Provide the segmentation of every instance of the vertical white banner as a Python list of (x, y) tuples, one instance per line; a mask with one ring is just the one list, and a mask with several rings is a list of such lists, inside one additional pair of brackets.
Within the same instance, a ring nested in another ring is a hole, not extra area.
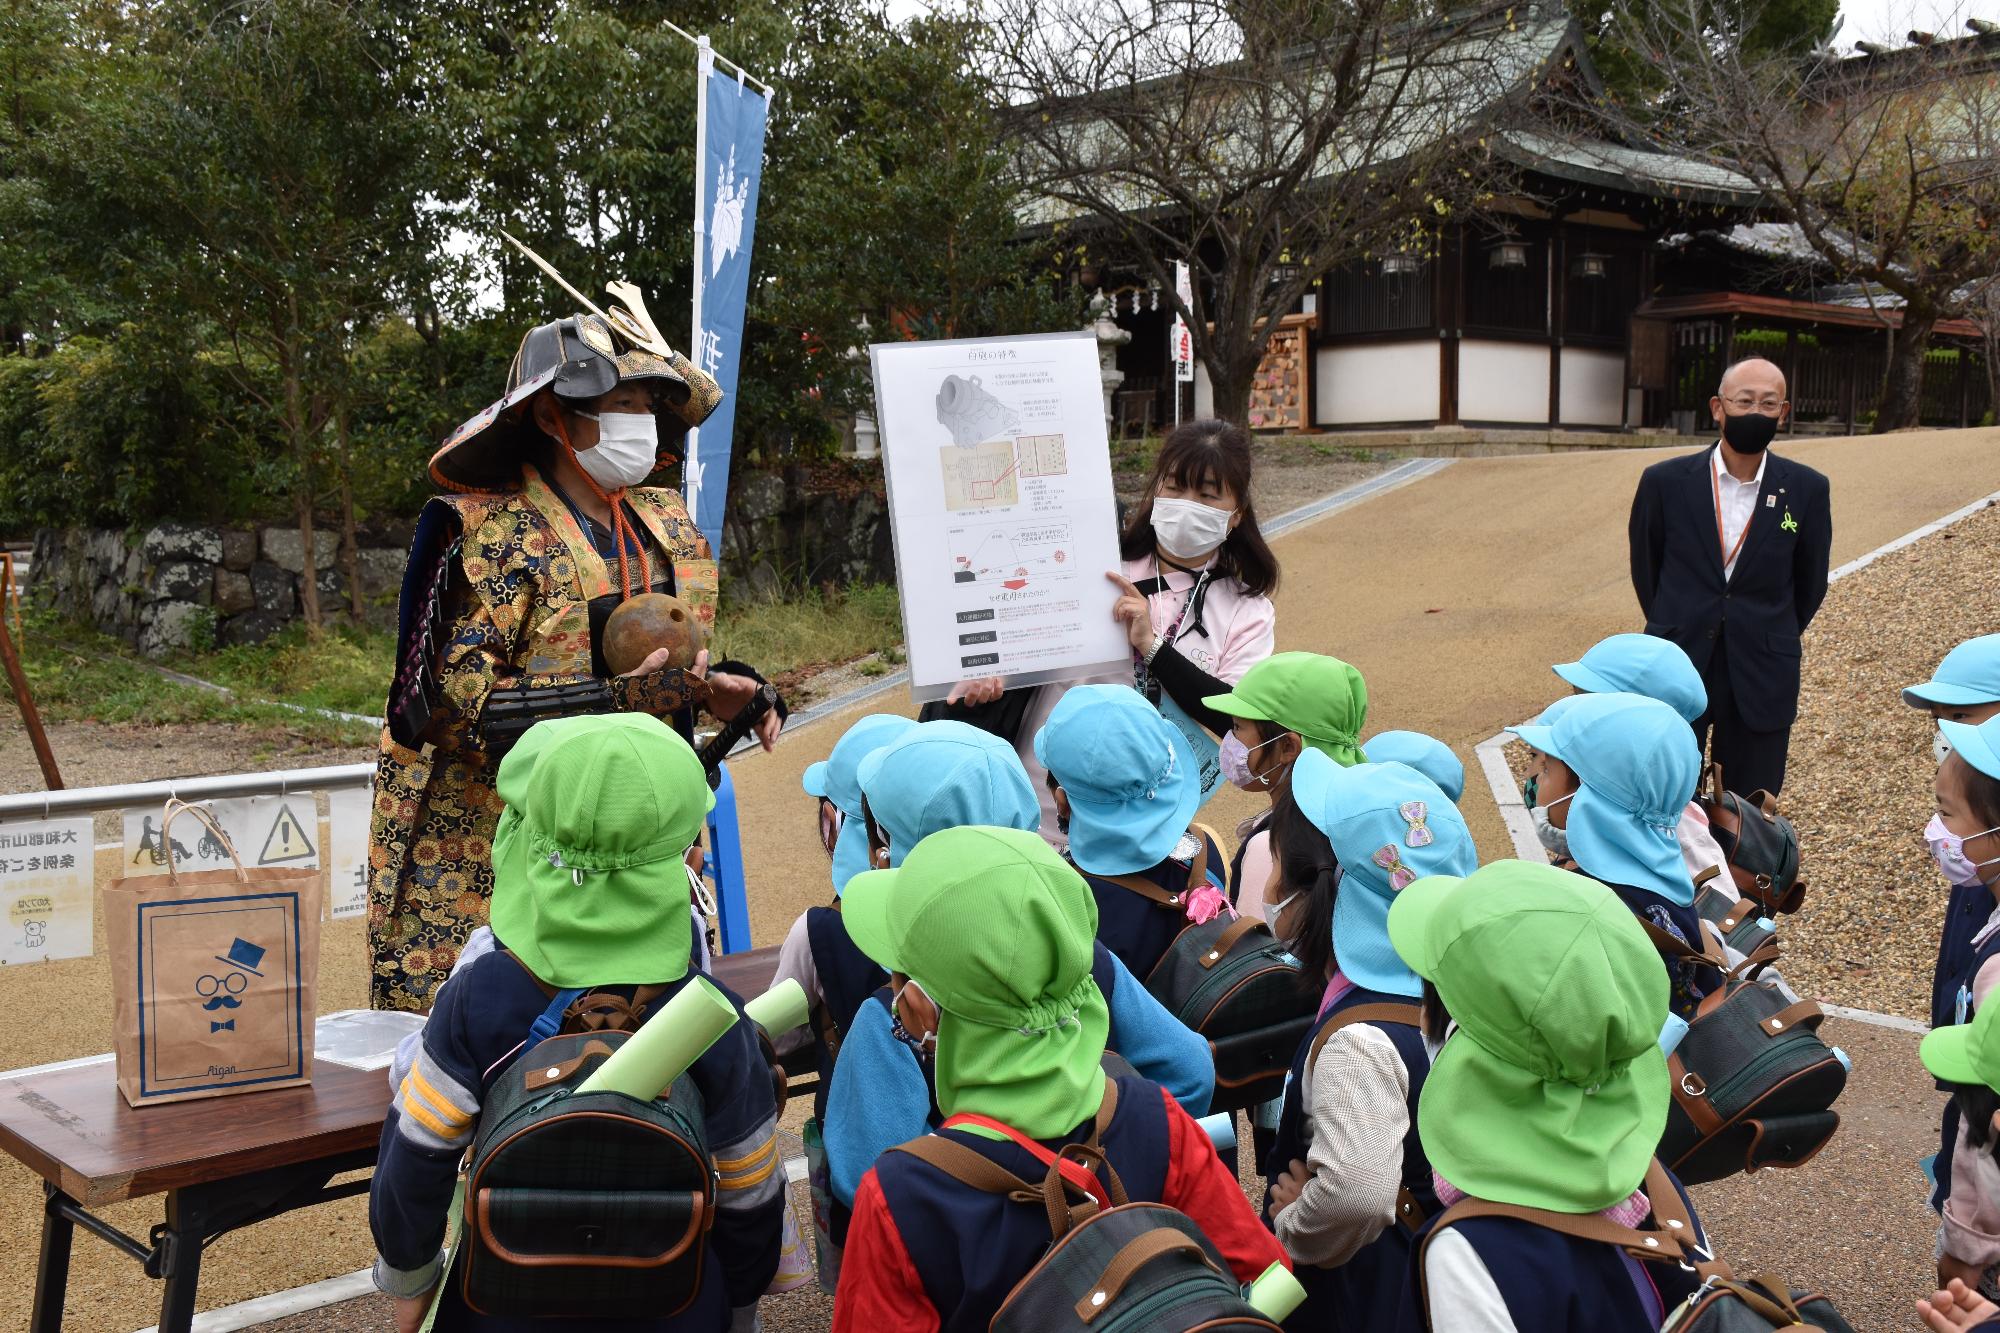
[(337, 920), (365, 914), (367, 907), (367, 878), (372, 788), (335, 790), (328, 794), (329, 814), (328, 855), (326, 861), (329, 877), (327, 898), (331, 918)]
[(93, 820), (82, 818), (0, 823), (0, 966), (89, 956), (93, 953)]

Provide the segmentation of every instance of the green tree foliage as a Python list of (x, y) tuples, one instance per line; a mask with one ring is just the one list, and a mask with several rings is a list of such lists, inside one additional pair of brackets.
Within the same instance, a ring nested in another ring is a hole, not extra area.
[[(0, 367), (0, 531), (47, 522), (139, 520), (166, 512), (221, 519), (289, 512), (298, 523), (403, 520), (429, 490), (422, 465), (441, 436), (497, 396), (521, 331), (574, 305), (497, 238), (502, 228), (524, 238), (588, 294), (616, 277), (636, 281), (671, 341), (687, 343), (694, 170), (695, 52), (668, 24), (710, 35), (718, 51), (778, 85), (770, 123), (737, 422), (737, 457), (780, 458), (830, 447), (862, 381), (846, 352), (864, 315), (877, 337), (979, 334), (1076, 324), (1035, 251), (1019, 247), (988, 86), (976, 75), (967, 26), (928, 18), (899, 28), (876, 0), (525, 3), (521, 0), (18, 0), (0, 12), (0, 64), (11, 100), (0, 112), (0, 349), (25, 363)], [(94, 385), (120, 399), (93, 407)]]

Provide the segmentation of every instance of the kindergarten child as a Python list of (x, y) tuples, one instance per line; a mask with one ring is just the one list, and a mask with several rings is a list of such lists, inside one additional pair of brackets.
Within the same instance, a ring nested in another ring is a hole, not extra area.
[[(1419, 1100), (1418, 1127), (1442, 1208), (1465, 1197), (1638, 1227), (1654, 1210), (1643, 1186), (1669, 1112), (1669, 1075), (1657, 1038), (1668, 1013), (1668, 988), (1650, 943), (1628, 909), (1601, 885), (1551, 865), (1509, 860), (1492, 863), (1466, 877), (1421, 878), (1398, 892), (1388, 914), (1388, 936), (1403, 961), (1425, 981), (1425, 1034), (1436, 1050)], [(1439, 1229), (1434, 1217), (1417, 1243), (1419, 1256), (1401, 1327), (1449, 1333), (1652, 1333), (1699, 1281), (1674, 1263), (1640, 1263), (1612, 1244), (1580, 1239), (1530, 1220), (1482, 1215)], [(1666, 1178), (1683, 1205), (1686, 1193)]]
[[(1041, 811), (1015, 752), (1004, 741), (964, 724), (946, 721), (921, 724), (861, 763), (857, 778), (876, 832), (888, 840), (870, 849), (877, 865), (899, 866), (920, 842), (946, 829), (977, 825), (1035, 831)], [(911, 1037), (907, 1016), (912, 1003), (922, 1003), (921, 987), (896, 985), (876, 992), (857, 1011), (834, 1068), (822, 1125), (833, 1201), (843, 1207), (851, 1203), (862, 1177), (883, 1151), (922, 1134), (938, 1120), (929, 1053), (922, 1040)], [(1161, 1084), (1193, 1115), (1204, 1114), (1213, 1089), (1214, 1069), (1206, 1042), (1170, 1015), (1100, 941), (1093, 953), (1092, 974), (1108, 1005), (1110, 1046), (1143, 1075)], [(835, 1233), (845, 1232), (840, 1218), (828, 1221)]]
[(1100, 941), (1139, 978), (1149, 977), (1182, 928), (1228, 911), (1222, 853), (1210, 834), (1189, 822), (1203, 799), (1194, 754), (1180, 731), (1132, 688), (1116, 685), (1082, 685), (1068, 690), (1034, 741), (1034, 751), (1047, 772), (1070, 862), (1083, 873), (1097, 904)]
[[(1692, 726), (1707, 710), (1707, 686), (1682, 647), (1670, 640), (1637, 632), (1610, 636), (1591, 647), (1578, 662), (1554, 665), (1552, 670), (1579, 694), (1630, 693), (1652, 698), (1669, 706)], [(1676, 824), (1676, 836), (1691, 880), (1713, 867), (1718, 871), (1709, 881), (1718, 892), (1737, 898), (1724, 853), (1711, 832), (1707, 816), (1699, 803), (1690, 799)]]
[(817, 799), (821, 840), (830, 857), (834, 904), (808, 908), (794, 923), (782, 945), (772, 985), (790, 979), (798, 981), (808, 998), (811, 1018), (807, 1026), (779, 1036), (773, 1044), (781, 1056), (812, 1041), (818, 1046), (820, 1088), (814, 1112), (823, 1118), (825, 1091), (839, 1042), (863, 1001), (886, 981), (886, 975), (851, 944), (842, 923), (837, 900), (847, 880), (868, 867), (868, 843), (857, 771), (862, 760), (917, 727), (914, 721), (897, 715), (875, 714), (860, 718), (835, 744), (827, 760), (810, 765), (803, 776), (804, 791)]
[[(1957, 970), (1940, 978), (1943, 1005), (1934, 993), (1936, 1027), (1964, 1023), (1981, 1011), (2000, 974), (2000, 809), (2000, 715), (1974, 727), (1946, 720), (1939, 725), (1950, 749), (1935, 778), (1936, 813), (1924, 832), (1935, 862), (1957, 893), (1982, 896), (1988, 915), (1967, 941), (1949, 940)], [(1942, 1216), (1937, 1251), (1939, 1283), (1958, 1277), (1992, 1301), (2000, 1297), (2000, 1172), (1987, 1149), (1990, 1107), (1981, 1102), (1980, 1114), (1967, 1118), (1964, 1097), (1955, 1096), (1944, 1112), (1933, 1202)]]
[(1391, 903), (1412, 880), (1433, 875), (1465, 876), (1478, 866), (1472, 839), (1459, 813), (1433, 782), (1402, 763), (1371, 763), (1344, 768), (1317, 751), (1307, 751), (1293, 768), (1289, 795), (1273, 827), (1279, 876), (1288, 892), (1307, 891), (1289, 942), (1310, 977), (1328, 987), (1319, 1022), (1298, 1049), (1286, 1087), (1274, 1151), (1266, 1163), (1267, 1213), (1309, 1296), (1291, 1323), (1298, 1328), (1389, 1329), (1401, 1308), (1414, 1230), (1438, 1207), (1417, 1124), (1417, 1107), (1430, 1065), (1420, 1023), (1421, 980), (1397, 955), (1386, 932)]
[[(1053, 1151), (1097, 1134), (1100, 1107), (1110, 1112), (1097, 1141), (1130, 1200), (1162, 1201), (1190, 1216), (1222, 1254), (1239, 1281), (1250, 1281), (1283, 1256), (1200, 1128), (1166, 1091), (1140, 1077), (1108, 1081), (1101, 1068), (1110, 1015), (1092, 975), (1097, 908), (1083, 879), (1034, 833), (1014, 829), (956, 828), (930, 835), (894, 870), (860, 875), (848, 885), (843, 906), (855, 943), (934, 1006), (936, 1098), (946, 1119), (937, 1134), (1025, 1180), (1041, 1181)], [(985, 1330), (1006, 1295), (1049, 1247), (1052, 1226), (1045, 1206), (975, 1189), (914, 1155), (890, 1150), (862, 1178), (834, 1311), (835, 1333), (971, 1332)], [(1104, 1205), (1111, 1203), (1100, 1183), (1091, 1193)]]
[(1303, 652), (1275, 653), (1249, 670), (1230, 692), (1205, 699), (1207, 707), (1234, 720), (1223, 745), (1222, 762), (1226, 773), (1240, 766), (1245, 777), (1237, 786), (1268, 793), (1272, 806), (1238, 829), (1239, 849), (1228, 878), (1239, 910), (1262, 917), (1276, 929), (1278, 924), (1271, 909), (1272, 856), (1269, 834), (1271, 813), (1286, 790), (1292, 765), (1305, 749), (1316, 749), (1342, 766), (1365, 762), (1358, 736), (1367, 714), (1367, 688), (1359, 670), (1338, 658)]
[[(1960, 1119), (1956, 1159), (1961, 1179), (1978, 1180), (1980, 1201), (2000, 1198), (2000, 1091), (2000, 1004), (1983, 1007), (1970, 1023), (1936, 1028), (1924, 1038), (1919, 1052), (1925, 1065), (1951, 1094)], [(1928, 1301), (1918, 1301), (1918, 1311), (1930, 1327), (1941, 1330), (1970, 1329), (1984, 1319), (2000, 1319), (2000, 1310), (1979, 1291), (1979, 1278), (1959, 1276), (1956, 1265), (1948, 1278), (1942, 1255), (1939, 1262), (1941, 1290)], [(1990, 1248), (2000, 1220), (1989, 1209), (1981, 1216), (1967, 1208), (1955, 1220), (1958, 1228), (1974, 1227)], [(1954, 1226), (1954, 1218), (1947, 1213), (1946, 1228)], [(1964, 1205), (1969, 1201), (1955, 1198), (1952, 1202)]]
[(1535, 751), (1536, 796), (1552, 827), (1563, 832), (1570, 865), (1610, 888), (1637, 916), (1655, 942), (1672, 981), (1673, 1013), (1691, 1019), (1697, 1002), (1721, 983), (1718, 973), (1703, 958), (1702, 921), (1693, 907), (1694, 889), (1674, 830), (1696, 786), (1700, 761), (1692, 730), (1675, 710), (1654, 699), (1624, 693), (1575, 696), (1546, 711), (1543, 721), (1509, 729)]
[[(482, 1101), (501, 1074), (538, 1037), (531, 1035), (564, 992), (611, 991), (655, 1014), (689, 982), (691, 938), (684, 859), (713, 801), (698, 757), (668, 725), (647, 714), (618, 713), (541, 722), (499, 764), (495, 787), (505, 804), (494, 844), (493, 930), (498, 945), (441, 987), (418, 1054), (386, 1117), (369, 1201), (377, 1286), (395, 1299), (398, 1330), (414, 1331), (437, 1290), (437, 1329), (524, 1330), (548, 1327), (541, 1321), (472, 1314), (439, 1253), (460, 1161), (479, 1130)], [(707, 1145), (720, 1174), (706, 1271), (696, 1303), (678, 1317), (626, 1322), (561, 1321), (565, 1330), (717, 1330), (750, 1326), (759, 1299), (777, 1268), (785, 1202), (777, 1159), (775, 1094), (755, 1026), (741, 1019), (694, 1063), (689, 1074), (702, 1095)]]

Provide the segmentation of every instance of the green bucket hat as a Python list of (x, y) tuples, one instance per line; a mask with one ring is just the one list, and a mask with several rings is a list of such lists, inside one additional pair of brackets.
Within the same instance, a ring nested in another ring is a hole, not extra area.
[(850, 881), (842, 897), (843, 922), (856, 946), (883, 967), (915, 978), (940, 1009), (935, 1078), (938, 1106), (947, 1116), (961, 1112), (983, 1113), (1034, 1138), (1060, 1138), (1096, 1112), (1103, 1093), (1102, 1057), (1109, 1028), (1108, 1005), (1091, 976), (1098, 911), (1087, 883), (1034, 831), (962, 825), (925, 836), (897, 869), (864, 872)]
[(715, 802), (699, 760), (684, 740), (658, 718), (637, 712), (548, 720), (531, 728), (500, 763), (494, 786), (506, 805), (496, 833), (491, 921), (495, 936), (541, 980), (560, 989), (676, 981), (688, 970), (692, 940), (686, 876), (681, 864)]
[(1204, 698), (1205, 706), (1229, 716), (1275, 723), (1301, 736), (1306, 744), (1346, 767), (1366, 760), (1358, 739), (1367, 713), (1367, 690), (1359, 669), (1339, 659), (1310, 652), (1279, 652), (1254, 665), (1228, 693)]
[(1439, 876), (1415, 881), (1397, 895), (1388, 917), (1389, 940), (1412, 970), (1433, 982), (1458, 1028), (1438, 1053), (1419, 1100), (1418, 1125), (1427, 1155), (1448, 1182), (1477, 1198), (1568, 1213), (1591, 1213), (1618, 1203), (1640, 1186), (1664, 1131), (1670, 1098), (1669, 1076), (1657, 1039), (1668, 1012), (1668, 978), (1657, 953), (1631, 911), (1601, 884), (1546, 864), (1503, 859), (1462, 878)]
[(1936, 1077), (1947, 1082), (2000, 1089), (2000, 1001), (1978, 1008), (1970, 1022), (1933, 1030), (1921, 1040), (1920, 1057), (1925, 1067)]

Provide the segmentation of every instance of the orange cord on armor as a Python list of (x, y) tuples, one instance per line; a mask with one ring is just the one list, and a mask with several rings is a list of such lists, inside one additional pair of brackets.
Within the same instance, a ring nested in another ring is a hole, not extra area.
[(592, 492), (609, 506), (612, 512), (614, 537), (617, 542), (621, 595), (628, 599), (634, 595), (629, 573), (628, 548), (638, 550), (640, 567), (639, 592), (649, 591), (652, 585), (649, 561), (644, 544), (627, 516), (624, 504), (625, 487), (607, 493), (581, 464), (570, 441), (564, 412), (559, 409), (556, 414), (558, 439)]

